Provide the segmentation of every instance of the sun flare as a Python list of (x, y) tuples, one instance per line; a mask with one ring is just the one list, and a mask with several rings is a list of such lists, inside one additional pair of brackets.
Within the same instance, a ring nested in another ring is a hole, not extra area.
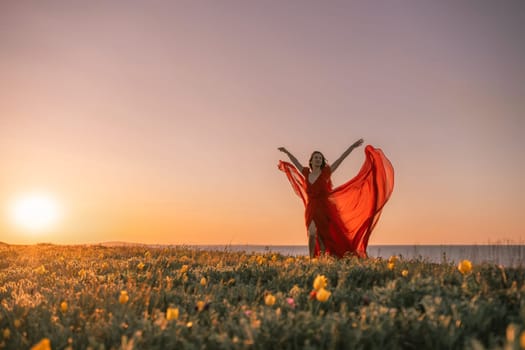
[(61, 212), (58, 202), (53, 196), (45, 194), (27, 194), (15, 199), (10, 207), (10, 217), (14, 225), (19, 228), (25, 230), (35, 233), (45, 231), (51, 229), (59, 220)]

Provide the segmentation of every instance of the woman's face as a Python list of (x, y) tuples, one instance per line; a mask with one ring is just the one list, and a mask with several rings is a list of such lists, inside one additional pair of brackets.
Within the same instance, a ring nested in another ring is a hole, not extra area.
[(312, 166), (319, 167), (322, 165), (323, 161), (323, 156), (319, 153), (314, 153), (312, 157)]

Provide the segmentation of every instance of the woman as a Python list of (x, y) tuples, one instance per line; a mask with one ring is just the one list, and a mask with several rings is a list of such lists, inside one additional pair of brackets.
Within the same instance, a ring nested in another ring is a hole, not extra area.
[(331, 175), (339, 166), (344, 159), (356, 148), (363, 144), (364, 140), (360, 139), (350, 146), (332, 165), (328, 165), (322, 153), (318, 151), (313, 152), (309, 161), (309, 167), (303, 167), (300, 163), (284, 146), (277, 149), (289, 157), (293, 165), (287, 162), (280, 161), (278, 166), (281, 171), (285, 172), (294, 190), (301, 198), (305, 206), (305, 222), (308, 234), (308, 245), (311, 258), (323, 253), (333, 254), (339, 257), (349, 254), (365, 257), (369, 237), (380, 215), (382, 209), (392, 193), (394, 180), (393, 167), (382, 151), (369, 145), (365, 147), (366, 160), (358, 174), (354, 178), (334, 189), (332, 188)]

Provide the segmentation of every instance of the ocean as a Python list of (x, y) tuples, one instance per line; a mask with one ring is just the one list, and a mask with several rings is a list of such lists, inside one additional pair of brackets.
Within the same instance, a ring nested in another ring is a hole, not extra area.
[[(393, 255), (398, 255), (405, 259), (417, 259), (439, 263), (443, 262), (448, 263), (456, 263), (466, 258), (476, 264), (484, 263), (488, 263), (510, 267), (513, 266), (525, 266), (525, 245), (507, 245), (503, 244), (501, 245), (369, 245), (367, 252), (369, 257), (376, 257), (387, 258)], [(243, 251), (249, 253), (278, 253), (291, 256), (308, 255), (308, 250), (306, 246), (286, 245), (198, 245), (189, 247), (205, 250), (218, 250), (236, 252)]]

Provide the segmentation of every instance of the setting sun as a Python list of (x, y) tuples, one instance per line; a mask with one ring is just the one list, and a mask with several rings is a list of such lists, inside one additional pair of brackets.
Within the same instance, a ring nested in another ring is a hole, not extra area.
[(58, 203), (52, 196), (44, 194), (27, 194), (15, 199), (10, 207), (10, 217), (14, 225), (18, 228), (33, 232), (39, 232), (47, 230), (53, 227), (57, 222), (61, 213)]

